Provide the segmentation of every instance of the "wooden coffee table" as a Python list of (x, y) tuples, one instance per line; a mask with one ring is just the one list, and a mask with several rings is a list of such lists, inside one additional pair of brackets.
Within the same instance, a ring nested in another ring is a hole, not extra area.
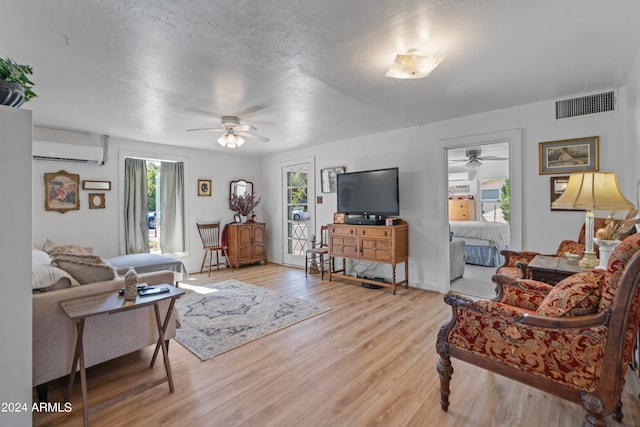
[[(117, 291), (104, 293), (62, 301), (59, 304), (68, 317), (76, 322), (77, 335), (74, 355), (71, 366), (67, 391), (65, 397), (65, 402), (69, 401), (76, 374), (76, 367), (79, 361), (82, 395), (84, 425), (89, 426), (89, 414), (114, 404), (131, 396), (167, 381), (169, 385), (170, 392), (174, 393), (174, 388), (166, 343), (164, 337), (176, 300), (186, 293), (170, 284), (158, 284), (153, 287), (169, 287), (169, 292), (146, 296), (137, 296), (135, 302), (125, 303), (124, 297), (119, 295)], [(159, 349), (162, 349), (164, 364), (166, 373), (165, 377), (133, 389), (128, 392), (100, 404), (90, 409), (88, 403), (83, 337), (85, 322), (87, 318), (107, 313), (113, 315), (126, 311), (139, 309), (153, 305), (159, 336), (151, 362), (151, 368), (155, 363)], [(162, 322), (158, 303), (165, 300), (170, 300), (169, 306)]]
[(527, 268), (531, 271), (531, 278), (540, 281), (547, 283), (551, 285), (555, 285), (563, 279), (574, 274), (590, 269), (579, 266), (578, 261), (570, 261), (564, 257), (560, 257), (541, 255), (537, 255), (527, 264)]

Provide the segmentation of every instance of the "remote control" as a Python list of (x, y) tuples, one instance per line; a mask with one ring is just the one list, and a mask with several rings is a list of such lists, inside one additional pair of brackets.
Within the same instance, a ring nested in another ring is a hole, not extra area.
[(146, 296), (158, 294), (165, 293), (169, 292), (171, 290), (169, 288), (165, 286), (166, 287), (161, 287), (157, 288), (153, 287), (148, 287), (139, 291), (139, 295), (142, 296)]

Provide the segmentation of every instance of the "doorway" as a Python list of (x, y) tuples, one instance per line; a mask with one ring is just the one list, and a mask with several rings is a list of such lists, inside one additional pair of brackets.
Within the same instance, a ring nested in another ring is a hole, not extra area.
[(284, 204), (283, 209), (283, 264), (303, 267), (305, 260), (305, 253), (309, 244), (309, 236), (314, 232), (314, 204), (309, 202), (314, 200), (313, 182), (314, 184), (313, 163), (309, 161), (282, 167), (283, 197)]
[[(447, 273), (449, 279), (449, 289), (462, 294), (489, 298), (495, 296), (494, 285), (491, 281), (491, 277), (502, 262), (502, 257), (499, 252), (504, 249), (521, 248), (522, 234), (520, 145), (521, 139), (519, 130), (486, 135), (479, 135), (445, 141), (445, 157), (447, 176), (447, 211), (445, 217), (447, 221), (447, 239), (451, 239)], [(465, 260), (462, 270), (459, 268), (460, 260), (453, 259), (461, 244), (464, 242), (464, 254)], [(496, 239), (490, 236), (493, 232), (483, 228), (500, 228), (502, 237)], [(463, 205), (465, 210), (459, 211)]]

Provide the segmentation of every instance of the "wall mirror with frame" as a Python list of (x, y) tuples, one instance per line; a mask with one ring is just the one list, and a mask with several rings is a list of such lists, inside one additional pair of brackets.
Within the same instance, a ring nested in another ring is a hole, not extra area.
[(253, 188), (253, 183), (249, 181), (243, 180), (236, 180), (230, 182), (229, 198), (234, 195), (237, 196), (241, 196), (245, 194), (245, 193), (249, 194), (253, 194), (254, 189)]

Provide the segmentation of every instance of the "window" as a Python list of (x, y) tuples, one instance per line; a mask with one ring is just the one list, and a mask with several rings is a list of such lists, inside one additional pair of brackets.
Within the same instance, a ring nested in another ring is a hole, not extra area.
[(135, 158), (125, 158), (124, 195), (124, 212), (125, 248), (127, 254), (146, 252), (177, 253), (185, 251), (184, 176), (184, 167), (183, 162), (164, 161)]

